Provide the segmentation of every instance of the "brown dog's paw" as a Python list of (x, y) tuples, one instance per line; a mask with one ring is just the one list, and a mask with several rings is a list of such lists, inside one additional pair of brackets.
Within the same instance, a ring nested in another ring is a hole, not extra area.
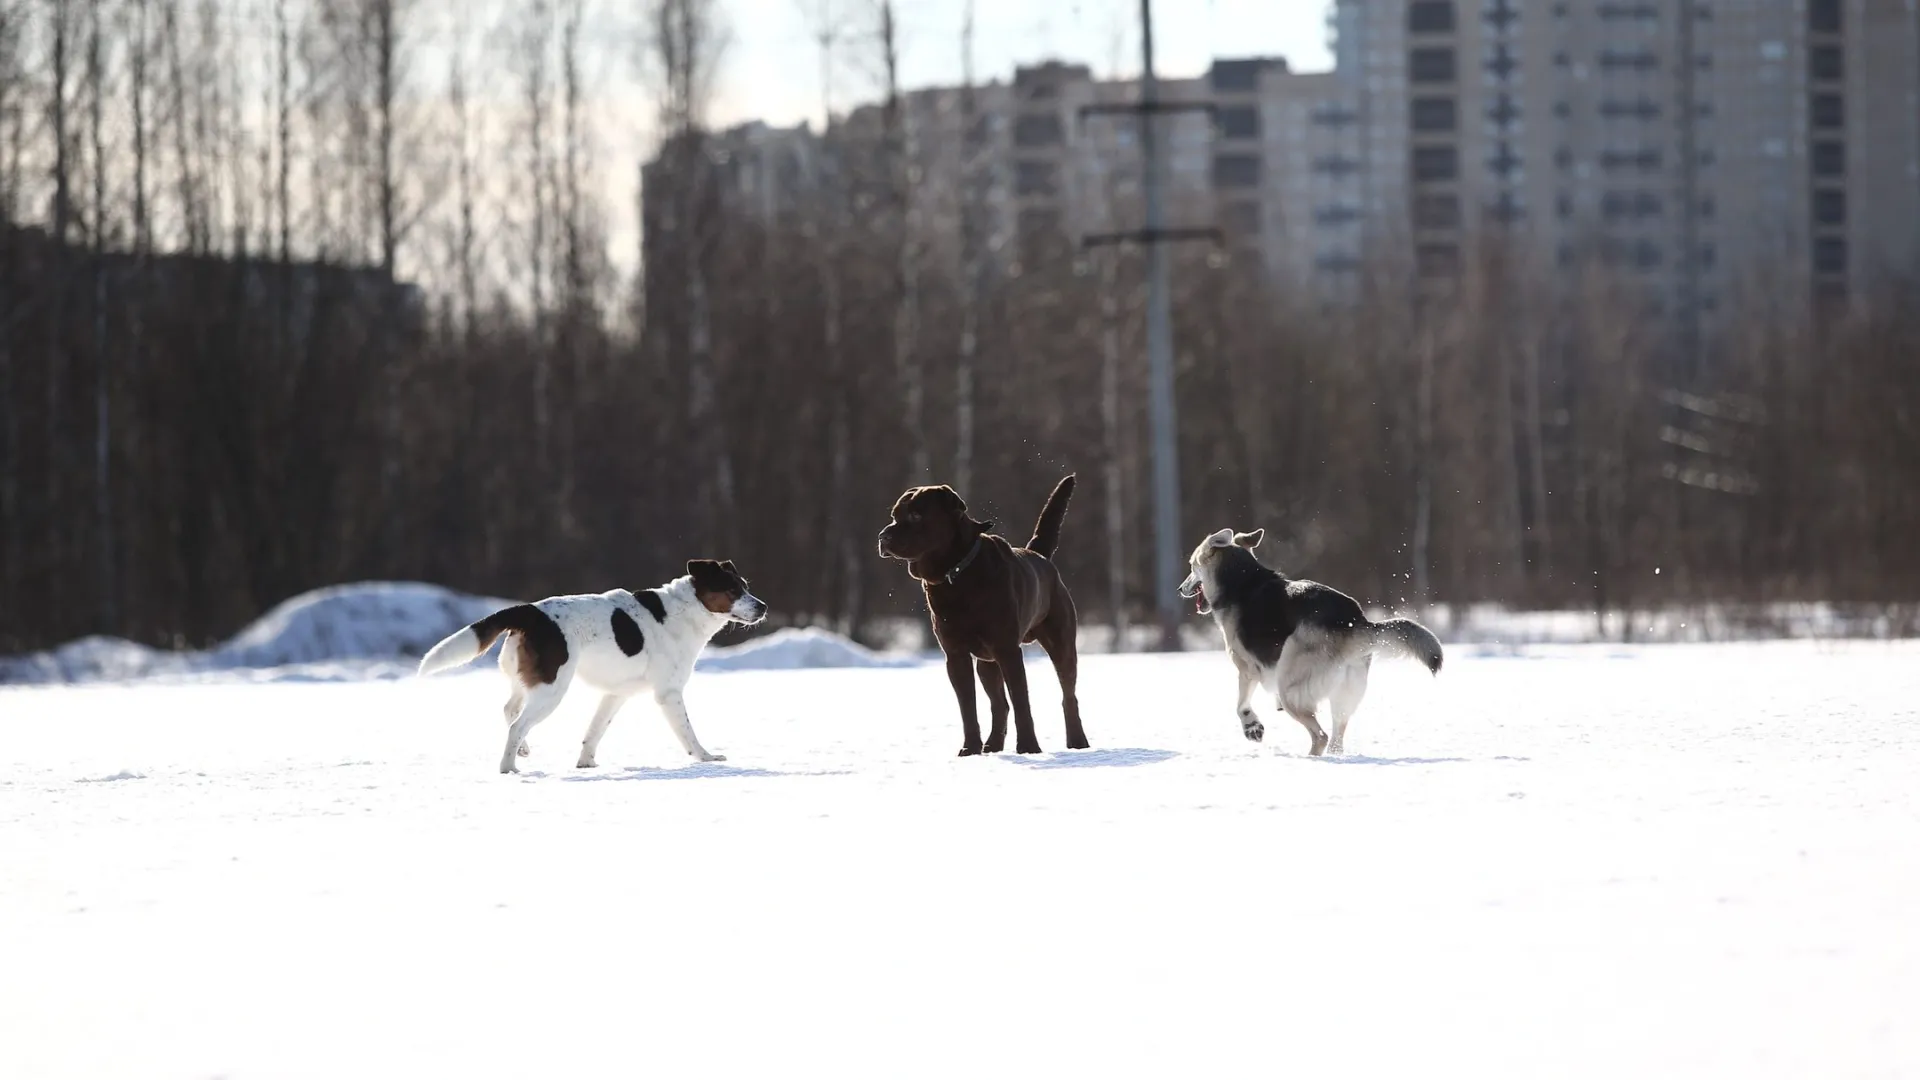
[(1030, 743), (1017, 743), (1016, 750), (1018, 754), (1038, 754), (1043, 752), (1037, 741)]
[(1084, 734), (1068, 738), (1067, 749), (1090, 749), (1090, 742)]
[(990, 740), (985, 743), (983, 749), (986, 754), (998, 754), (1004, 752), (1004, 738), (996, 740)]
[(963, 746), (958, 755), (960, 757), (975, 756), (981, 754), (982, 750), (980, 746), (969, 744)]

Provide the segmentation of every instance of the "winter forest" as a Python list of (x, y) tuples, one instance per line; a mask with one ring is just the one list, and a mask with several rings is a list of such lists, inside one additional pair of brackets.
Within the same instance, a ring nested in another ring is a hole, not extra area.
[[(843, 133), (829, 184), (769, 222), (717, 197), (728, 167), (710, 141), (709, 98), (728, 32), (716, 0), (550, 1), (471, 6), (422, 0), (0, 0), (0, 613), (0, 651), (22, 651), (97, 632), (174, 646), (217, 640), (293, 593), (334, 582), (410, 578), (508, 598), (654, 584), (698, 554), (735, 559), (784, 622), (821, 623), (857, 635), (922, 603), (872, 540), (905, 485), (946, 481), (1019, 540), (1061, 473), (1081, 475), (1060, 560), (1088, 624), (1142, 623), (1183, 569), (1153, 564), (1139, 254), (1038, 244), (1005, 273), (981, 272), (987, 237), (973, 208), (921, 199), (924, 175), (908, 166), (892, 2), (853, 5), (806, 47), (870, 80), (880, 130)], [(1783, 601), (1896, 604), (1920, 600), (1920, 286), (1858, 293), (1844, 309), (1801, 312), (1766, 302), (1766, 267), (1714, 335), (1688, 341), (1598, 263), (1541, 272), (1486, 241), (1445, 296), (1414, 290), (1392, 251), (1365, 265), (1354, 303), (1326, 306), (1221, 247), (1180, 247), (1172, 273), (1184, 534), (1266, 527), (1271, 561), (1386, 607), (1477, 603), (1586, 612)]]

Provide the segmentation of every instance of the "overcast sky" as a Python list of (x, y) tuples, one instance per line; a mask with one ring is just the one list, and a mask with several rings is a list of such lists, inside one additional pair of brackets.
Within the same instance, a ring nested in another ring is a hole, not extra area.
[[(876, 97), (880, 84), (873, 56), (871, 0), (723, 0), (731, 40), (711, 113), (720, 125), (755, 118), (782, 125), (819, 116), (821, 99), (819, 52), (813, 27), (823, 4), (843, 30), (832, 91), (835, 111)], [(976, 0), (975, 65), (979, 79), (1009, 78), (1015, 65), (1054, 58), (1087, 63), (1101, 76), (1139, 70), (1138, 0)], [(1325, 30), (1326, 0), (1160, 0), (1155, 4), (1156, 68), (1166, 76), (1194, 75), (1204, 70), (1212, 57), (1282, 55), (1299, 71), (1331, 68)], [(959, 82), (963, 0), (900, 0), (903, 81), (910, 87)]]

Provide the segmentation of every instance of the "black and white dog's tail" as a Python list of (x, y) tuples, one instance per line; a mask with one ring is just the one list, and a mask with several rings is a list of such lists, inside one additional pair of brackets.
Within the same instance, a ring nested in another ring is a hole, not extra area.
[(1432, 673), (1437, 674), (1443, 663), (1442, 643), (1426, 628), (1412, 619), (1394, 618), (1372, 623), (1373, 650), (1376, 655), (1404, 656), (1419, 661)]
[(548, 618), (535, 607), (524, 604), (501, 610), (448, 636), (429, 650), (420, 663), (418, 674), (424, 677), (468, 663), (489, 649), (502, 634), (514, 631), (524, 631), (530, 626)]

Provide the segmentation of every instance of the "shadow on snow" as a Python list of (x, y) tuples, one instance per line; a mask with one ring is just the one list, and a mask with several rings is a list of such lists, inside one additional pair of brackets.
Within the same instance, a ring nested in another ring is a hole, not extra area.
[(1081, 751), (1066, 751), (1045, 756), (1005, 754), (998, 755), (1001, 759), (1032, 768), (1041, 769), (1070, 768), (1129, 767), (1160, 763), (1178, 756), (1176, 751), (1158, 749), (1125, 748), (1121, 749), (1093, 749)]
[(581, 771), (559, 777), (570, 782), (685, 780), (793, 776), (846, 775), (845, 770), (786, 772), (757, 768), (741, 767), (720, 763), (699, 763), (671, 769), (645, 766), (629, 766), (616, 771)]

